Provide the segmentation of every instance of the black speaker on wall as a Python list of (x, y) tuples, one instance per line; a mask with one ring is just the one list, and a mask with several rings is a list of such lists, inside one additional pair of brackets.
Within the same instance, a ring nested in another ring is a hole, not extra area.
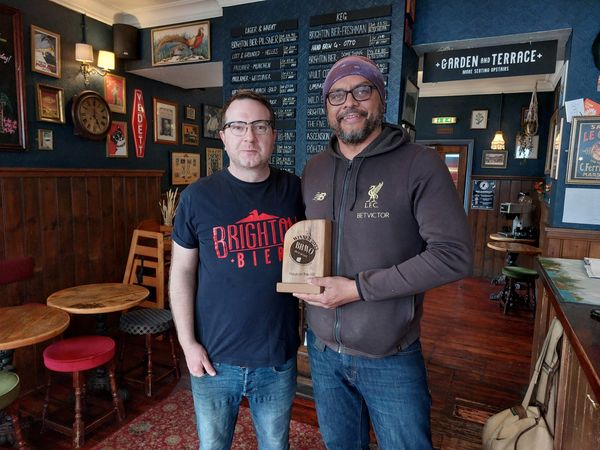
[(113, 50), (117, 58), (124, 59), (139, 59), (139, 53), (138, 30), (136, 27), (126, 24), (113, 24)]

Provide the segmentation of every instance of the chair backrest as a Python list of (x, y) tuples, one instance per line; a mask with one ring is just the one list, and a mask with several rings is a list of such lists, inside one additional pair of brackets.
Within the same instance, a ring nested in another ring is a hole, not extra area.
[(33, 257), (20, 257), (10, 260), (4, 260), (0, 261), (0, 285), (4, 285), (33, 278), (34, 261)]

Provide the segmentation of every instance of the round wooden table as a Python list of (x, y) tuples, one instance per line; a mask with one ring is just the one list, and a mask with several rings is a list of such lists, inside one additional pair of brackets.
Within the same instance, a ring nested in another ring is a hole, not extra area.
[(58, 291), (50, 295), (47, 300), (48, 306), (52, 306), (63, 310), (73, 314), (102, 314), (120, 311), (128, 309), (140, 303), (149, 296), (149, 292), (147, 288), (138, 285), (118, 283), (99, 283), (95, 284), (80, 285)]
[(535, 243), (536, 241), (535, 239), (527, 238), (516, 238), (502, 235), (502, 234), (497, 233), (493, 233), (489, 235), (489, 239), (493, 241), (508, 242), (531, 244)]

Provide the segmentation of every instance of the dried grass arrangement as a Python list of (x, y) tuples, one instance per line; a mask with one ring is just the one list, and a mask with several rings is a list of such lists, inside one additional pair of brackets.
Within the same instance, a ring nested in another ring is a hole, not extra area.
[(166, 193), (166, 200), (164, 199), (159, 202), (159, 206), (162, 214), (163, 225), (168, 226), (172, 226), (176, 210), (177, 202), (178, 188), (173, 189), (169, 189)]

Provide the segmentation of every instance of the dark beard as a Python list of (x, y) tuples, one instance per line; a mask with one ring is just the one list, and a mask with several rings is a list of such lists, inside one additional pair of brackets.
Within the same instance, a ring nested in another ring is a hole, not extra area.
[[(367, 112), (351, 108), (338, 115), (336, 119), (335, 123), (330, 123), (331, 128), (339, 140), (344, 143), (350, 145), (355, 145), (364, 142), (373, 131), (382, 126), (384, 113), (382, 105), (380, 106), (377, 112), (371, 117), (368, 116)], [(351, 113), (358, 114), (363, 117), (367, 117), (367, 119), (362, 129), (345, 132), (339, 124), (344, 116)]]

